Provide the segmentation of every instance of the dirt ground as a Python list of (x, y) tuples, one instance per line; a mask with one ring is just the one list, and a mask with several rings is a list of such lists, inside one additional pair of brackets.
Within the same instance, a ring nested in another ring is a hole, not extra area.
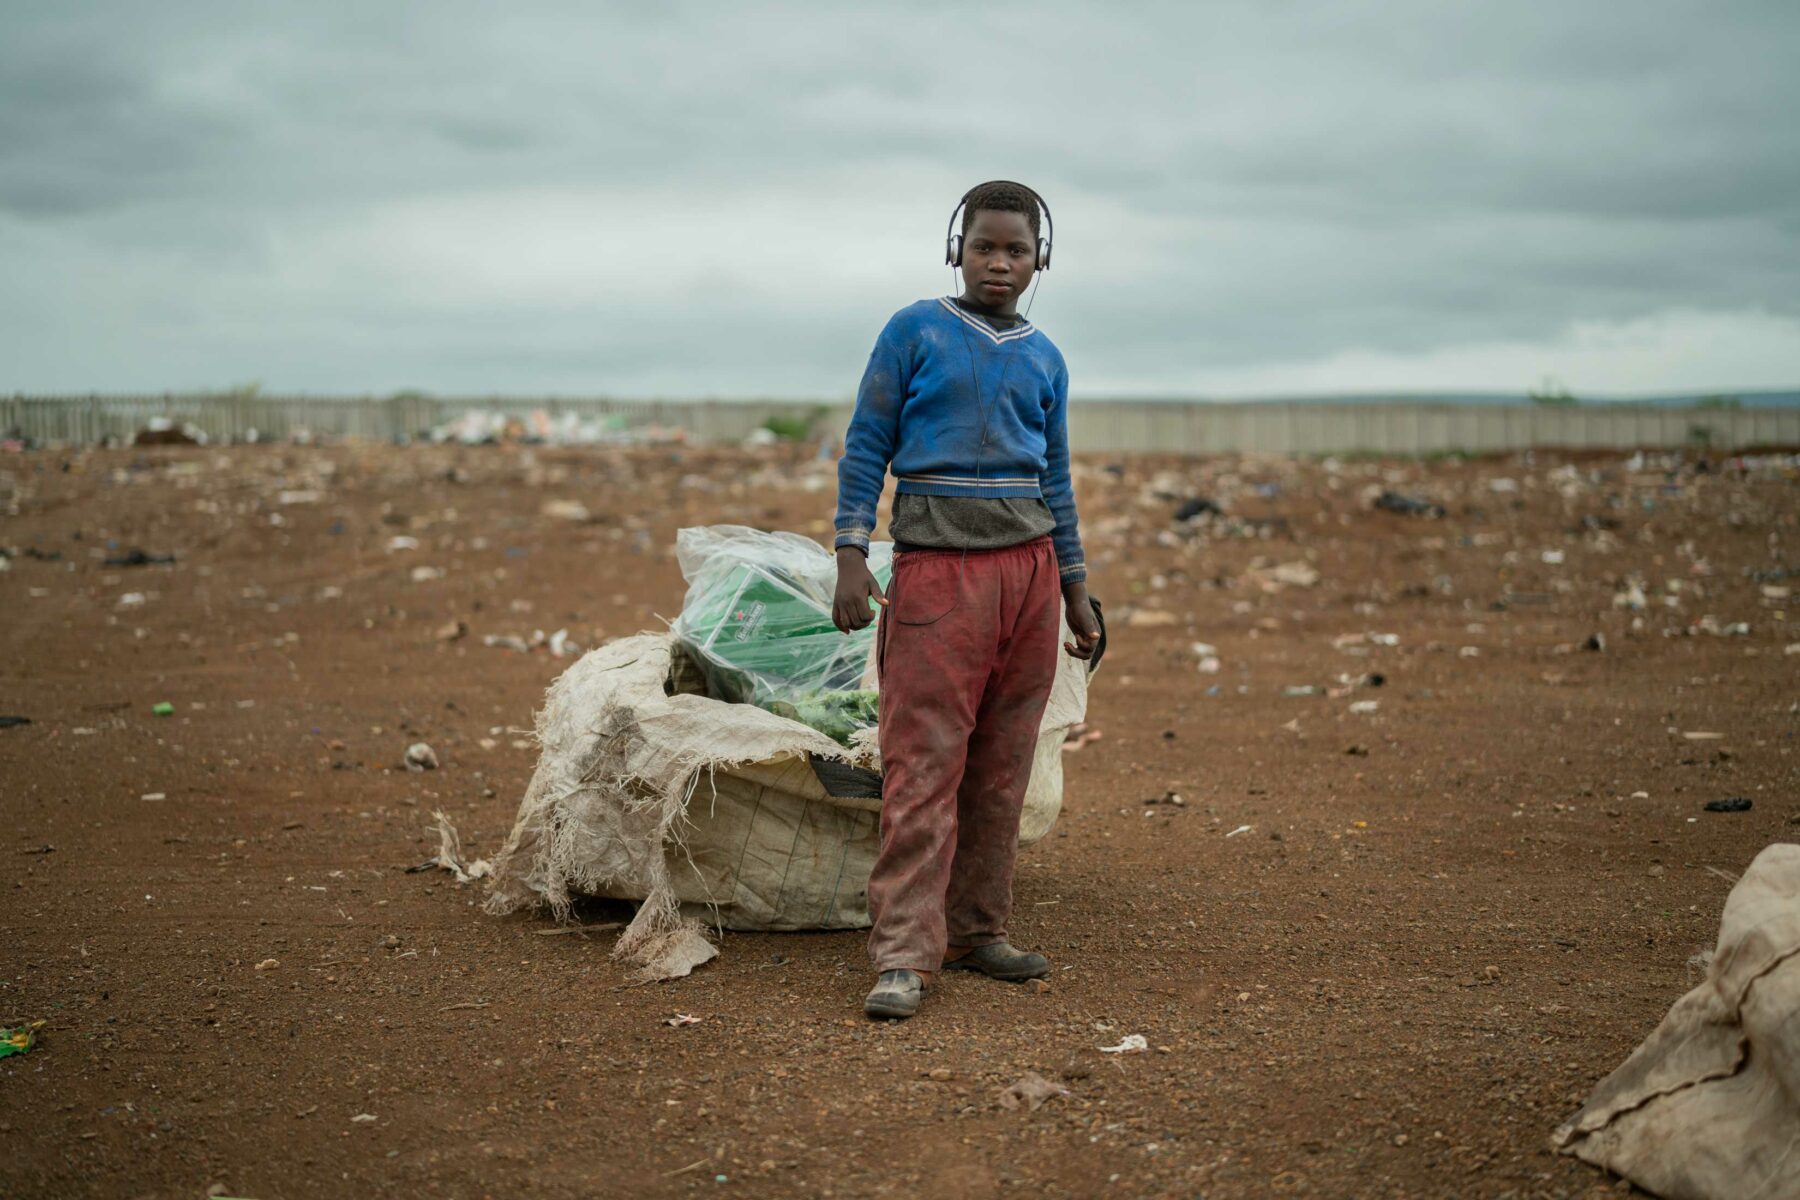
[[(727, 521), (829, 536), (832, 468), (801, 450), (361, 446), (37, 450), (0, 457), (0, 712), (32, 723), (0, 730), (5, 863), (0, 1021), (47, 1020), (38, 1049), (0, 1062), (0, 1192), (9, 1197), (740, 1196), (1524, 1197), (1614, 1194), (1615, 1180), (1548, 1149), (1549, 1133), (1698, 980), (1731, 880), (1766, 843), (1800, 837), (1796, 634), (1785, 591), (1800, 568), (1800, 475), (1793, 458), (1679, 464), (1601, 455), (1420, 462), (1087, 458), (1077, 465), (1086, 544), (1112, 637), (1089, 707), (1099, 738), (1070, 753), (1062, 820), (1019, 864), (1013, 938), (1055, 961), (1048, 992), (947, 976), (912, 1022), (874, 1025), (859, 1015), (870, 977), (859, 933), (724, 935), (722, 957), (680, 982), (632, 987), (605, 934), (552, 935), (547, 917), (483, 915), (479, 886), (403, 870), (435, 852), (429, 814), (445, 810), (476, 854), (499, 847), (533, 765), (533, 707), (570, 658), (484, 645), (484, 638), (561, 630), (584, 647), (673, 617), (684, 590), (671, 550), (677, 526)], [(1034, 1112), (998, 1101), (1028, 1071), (1069, 1089)], [(1372, 509), (1384, 487), (1445, 506), (1442, 518)], [(409, 773), (401, 756), (417, 740), (434, 746), (441, 768)], [(1176, 505), (1199, 495), (1226, 513), (1177, 523)], [(134, 547), (174, 563), (105, 566)], [(584, 921), (617, 921), (624, 904), (591, 902)], [(1702, 810), (1728, 796), (1754, 801), (1743, 814)], [(1138, 1032), (1146, 1053), (1099, 1052)]]

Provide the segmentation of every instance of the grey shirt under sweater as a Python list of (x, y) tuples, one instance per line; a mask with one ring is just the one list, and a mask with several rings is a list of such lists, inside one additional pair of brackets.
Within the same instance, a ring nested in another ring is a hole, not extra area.
[[(992, 550), (1013, 546), (1051, 533), (1057, 523), (1047, 504), (1041, 498), (995, 498), (931, 496), (903, 493), (896, 495), (888, 528), (897, 550), (920, 549)], [(957, 298), (957, 305), (998, 329), (1011, 328), (1022, 321), (1016, 314), (1000, 315)]]
[(1038, 498), (996, 498), (931, 496), (903, 493), (896, 495), (888, 528), (897, 550), (920, 549), (990, 550), (1013, 546), (1053, 532), (1056, 520), (1045, 502)]

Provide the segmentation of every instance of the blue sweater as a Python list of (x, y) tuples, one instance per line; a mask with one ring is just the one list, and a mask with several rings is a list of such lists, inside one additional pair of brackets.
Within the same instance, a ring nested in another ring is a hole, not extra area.
[(1057, 522), (1052, 535), (1063, 583), (1086, 580), (1070, 471), (1066, 422), (1068, 375), (1061, 353), (1028, 321), (1002, 332), (942, 297), (918, 302), (893, 315), (878, 338), (862, 380), (840, 463), (835, 546), (867, 547), (875, 526), (877, 504), (890, 466), (900, 492), (925, 495), (999, 498), (1042, 497)]

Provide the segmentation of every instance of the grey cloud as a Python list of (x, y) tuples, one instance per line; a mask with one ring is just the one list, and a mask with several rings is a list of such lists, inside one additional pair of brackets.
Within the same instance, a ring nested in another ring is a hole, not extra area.
[[(275, 386), (844, 393), (884, 312), (935, 286), (936, 237), (956, 189), (993, 174), (1024, 176), (1058, 206), (1059, 258), (1039, 310), (1081, 375), (1186, 380), (1201, 366), (1305, 361), (1355, 349), (1413, 354), (1481, 340), (1547, 338), (1577, 320), (1623, 320), (1680, 307), (1800, 314), (1791, 269), (1800, 252), (1800, 77), (1790, 69), (1800, 10), (1784, 3), (1447, 6), (1422, 0), (1334, 7), (1275, 4), (866, 7), (817, 4), (244, 6), (174, 1), (102, 4), (0, 14), (0, 254), (34, 302), (0, 301), (0, 387), (157, 386), (258, 377)], [(294, 280), (292, 267), (381, 210), (532, 190), (595, 198), (594, 221), (638, 225), (652, 196), (682, 195), (695, 215), (670, 260), (732, 279), (731, 294), (555, 300), (522, 311), (516, 299), (447, 312), (380, 278)], [(896, 271), (895, 294), (792, 297), (793, 279), (740, 282), (730, 264), (747, 243), (804, 229), (816, 208), (917, 212), (919, 272)], [(744, 197), (786, 187), (795, 212), (746, 212)], [(108, 345), (101, 367), (68, 347)]]

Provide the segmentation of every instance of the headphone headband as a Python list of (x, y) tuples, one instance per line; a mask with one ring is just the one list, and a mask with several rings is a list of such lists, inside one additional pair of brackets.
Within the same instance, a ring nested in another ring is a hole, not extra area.
[(1050, 208), (1041, 195), (1027, 185), (1008, 180), (993, 180), (978, 185), (965, 192), (952, 212), (946, 234), (946, 262), (952, 266), (960, 266), (962, 258), (962, 238), (956, 231), (957, 218), (975, 192), (994, 184), (1006, 184), (1020, 189), (1032, 197), (1042, 211), (1047, 236), (1038, 237), (1035, 270), (1048, 271), (1053, 247), (1054, 225)]

